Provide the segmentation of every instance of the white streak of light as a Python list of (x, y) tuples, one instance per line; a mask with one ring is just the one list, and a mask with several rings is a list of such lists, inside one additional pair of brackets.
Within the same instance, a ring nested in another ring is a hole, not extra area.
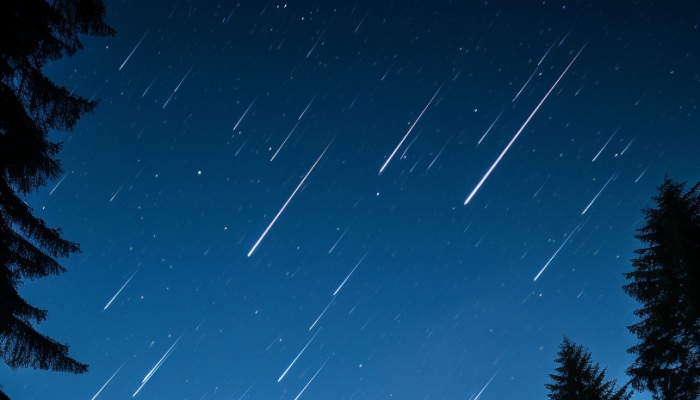
[(487, 382), (487, 383), (476, 396), (475, 398), (474, 396), (474, 400), (478, 400), (478, 399), (482, 393), (487, 387), (493, 379), (494, 379), (498, 372)]
[(525, 88), (537, 72), (538, 69), (536, 68), (534, 72), (532, 74), (519, 91), (516, 95), (512, 100), (513, 103), (518, 97)]
[(622, 125), (621, 124), (611, 136), (608, 140), (599, 151), (592, 160), (592, 162), (594, 162), (606, 147), (618, 131)]
[(332, 252), (337, 245), (342, 239), (346, 233), (348, 229), (346, 227), (346, 229), (341, 236), (332, 247), (329, 251), (329, 255)]
[(117, 370), (105, 383), (92, 398), (91, 400), (95, 400), (98, 396), (103, 390), (110, 382), (122, 368), (126, 363), (126, 360)]
[(320, 331), (320, 328), (307, 343), (304, 347), (293, 360), (287, 368), (280, 377), (279, 377), (277, 382), (279, 382), (283, 379), (286, 374), (305, 350), (308, 346), (313, 340)]
[(55, 186), (50, 192), (49, 195), (51, 195), (58, 187), (67, 176), (70, 173), (66, 173), (59, 181)]
[(620, 155), (623, 155), (631, 145), (634, 141), (638, 135), (638, 133), (627, 145), (621, 152)]
[(150, 371), (142, 381), (142, 383), (136, 391), (131, 397), (135, 397), (143, 387), (169, 356), (179, 341), (182, 336), (182, 334), (173, 344)]
[(648, 169), (650, 167), (648, 166), (638, 177), (634, 182), (637, 183)]
[(259, 95), (257, 95), (254, 100), (253, 100), (249, 106), (242, 115), (238, 121), (235, 125), (232, 130), (234, 130), (234, 132), (252, 106), (257, 99)]
[(613, 174), (606, 183), (597, 194), (589, 204), (583, 211), (581, 215), (585, 214), (605, 188), (613, 178), (616, 175), (614, 174)]
[(355, 28), (354, 33), (357, 33), (358, 30), (367, 16), (369, 12), (369, 10), (361, 20), (357, 27)]
[(442, 86), (440, 86), (434, 95), (419, 115), (416, 120), (411, 126), (407, 132), (384, 164), (379, 170), (379, 174), (381, 174), (391, 160), (402, 144), (416, 125), (424, 113), (430, 105), (440, 90)]
[(118, 195), (119, 191), (123, 188), (126, 182), (125, 183), (120, 186), (120, 187), (110, 199), (109, 202), (112, 202), (114, 198)]
[(295, 398), (294, 400), (298, 400), (299, 398), (310, 384), (315, 378), (322, 369), (326, 364), (330, 358), (329, 357), (319, 369), (312, 377), (309, 381)]
[(310, 106), (313, 102), (315, 100), (316, 96), (314, 96), (310, 102), (303, 111), (298, 118), (298, 120), (302, 120), (301, 119)]
[(288, 140), (297, 127), (300, 121), (298, 120), (294, 127), (292, 129), (286, 137), (275, 153), (273, 155), (270, 161), (273, 161), (284, 145)]
[(429, 170), (438, 158), (447, 145), (451, 139), (451, 136), (441, 149), (433, 160), (429, 165), (426, 170), (426, 171)]
[(249, 252), (247, 256), (250, 257), (263, 239), (279, 217), (289, 203), (311, 173), (315, 167), (321, 159), (329, 147), (333, 143), (332, 142), (327, 146), (313, 165), (290, 196), (276, 215), (260, 237), (254, 245)]
[(193, 67), (191, 67), (174, 90), (174, 92), (177, 92), (179, 88), (191, 71)]
[(579, 224), (571, 233), (560, 246), (553, 255), (539, 272), (536, 276), (533, 281), (536, 281), (539, 277), (545, 270), (552, 261), (567, 242), (580, 226), (580, 222)]
[(485, 133), (480, 139), (477, 144), (477, 146), (479, 145), (490, 131), (505, 110), (504, 108), (499, 115), (490, 126)]
[(247, 138), (241, 146), (236, 152), (234, 155), (234, 157), (237, 156), (239, 152), (240, 152), (247, 142), (249, 138)]
[(367, 252), (357, 264), (343, 281), (333, 294), (333, 296), (337, 295), (337, 294), (341, 289), (346, 282), (354, 272), (363, 260), (364, 260), (368, 253)]
[(157, 78), (159, 76), (160, 72), (159, 72), (153, 80), (146, 89), (142, 95), (142, 97), (144, 97)]
[(111, 299), (104, 308), (103, 311), (107, 309), (120, 293), (126, 286), (135, 275), (138, 271), (137, 269), (132, 275), (123, 285), (118, 291)]
[(139, 46), (141, 43), (143, 41), (150, 30), (149, 29), (144, 35), (131, 52), (127, 57), (120, 67), (119, 70), (121, 70), (128, 61), (129, 59)]
[(307, 54), (306, 58), (310, 58), (309, 57), (322, 37), (325, 33), (327, 29), (326, 27), (324, 30), (318, 38), (316, 42), (314, 44), (310, 50)]
[(469, 202), (502, 158), (514, 142), (549, 95), (575, 61), (585, 47), (585, 46), (580, 50), (546, 94), (515, 135), (484, 176), (464, 202), (464, 206)]
[(313, 328), (322, 317), (324, 314), (328, 309), (333, 302), (334, 302), (335, 298), (333, 298), (322, 312), (313, 323), (310, 327), (309, 330), (312, 330)]

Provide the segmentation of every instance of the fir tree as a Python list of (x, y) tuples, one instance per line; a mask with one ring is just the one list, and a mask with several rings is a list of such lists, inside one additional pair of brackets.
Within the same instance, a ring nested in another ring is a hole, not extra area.
[[(114, 35), (114, 31), (104, 23), (105, 8), (101, 0), (1, 0), (0, 5), (0, 117), (0, 356), (10, 368), (28, 367), (49, 370), (82, 373), (87, 372), (87, 365), (68, 357), (68, 347), (36, 331), (33, 325), (46, 319), (47, 311), (30, 305), (19, 295), (18, 290), (23, 281), (59, 274), (66, 271), (55, 259), (79, 252), (79, 246), (62, 238), (61, 230), (49, 228), (43, 220), (33, 215), (32, 210), (23, 200), (26, 195), (44, 186), (47, 180), (57, 178), (61, 172), (60, 160), (56, 157), (62, 144), (48, 141), (49, 130), (70, 130), (84, 113), (92, 111), (97, 103), (72, 94), (64, 87), (59, 87), (43, 75), (42, 69), (50, 61), (73, 55), (83, 47), (79, 39), (80, 34), (101, 36)], [(7, 397), (0, 391), (0, 398)]]
[(581, 345), (576, 345), (565, 336), (558, 352), (558, 358), (554, 361), (560, 364), (555, 370), (558, 374), (549, 374), (553, 382), (544, 385), (550, 392), (547, 396), (552, 400), (630, 400), (632, 393), (627, 391), (626, 385), (619, 389), (615, 389), (616, 380), (604, 382), (605, 374), (605, 368), (601, 371), (598, 362), (594, 365), (591, 360), (591, 354), (583, 349)]
[(632, 378), (632, 384), (635, 389), (651, 391), (655, 400), (691, 400), (700, 399), (700, 182), (684, 193), (685, 183), (678, 183), (666, 177), (658, 188), (659, 194), (655, 197), (656, 207), (643, 209), (646, 220), (635, 237), (647, 246), (634, 252), (639, 256), (632, 260), (633, 271), (624, 275), (630, 282), (622, 288), (643, 306), (634, 313), (642, 320), (628, 328), (641, 341), (627, 351), (637, 357), (627, 372)]

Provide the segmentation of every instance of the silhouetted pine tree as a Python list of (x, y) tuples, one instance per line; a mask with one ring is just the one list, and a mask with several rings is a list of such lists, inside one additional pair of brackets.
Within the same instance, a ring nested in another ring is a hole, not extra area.
[(36, 331), (32, 325), (46, 319), (47, 311), (29, 305), (18, 293), (18, 288), (24, 281), (61, 273), (65, 271), (55, 259), (80, 251), (78, 245), (62, 238), (60, 229), (50, 229), (41, 219), (34, 216), (31, 209), (22, 199), (45, 184), (47, 179), (55, 179), (61, 172), (60, 160), (56, 158), (62, 144), (50, 142), (47, 136), (50, 130), (70, 130), (84, 113), (92, 111), (97, 103), (72, 94), (64, 87), (58, 87), (42, 74), (42, 68), (50, 61), (73, 55), (82, 47), (78, 34), (103, 36), (114, 35), (114, 31), (104, 23), (105, 8), (101, 0), (0, 0), (0, 357), (13, 369), (24, 367), (79, 373), (87, 372), (87, 365), (78, 362), (68, 356), (68, 347)]
[(590, 353), (583, 350), (582, 346), (572, 342), (565, 336), (558, 352), (558, 358), (554, 361), (560, 364), (555, 370), (559, 373), (549, 375), (554, 382), (544, 385), (550, 392), (547, 396), (552, 400), (630, 400), (632, 393), (627, 391), (626, 385), (619, 389), (615, 389), (616, 380), (604, 382), (605, 374), (605, 368), (601, 371), (598, 363), (593, 365)]
[(639, 255), (632, 260), (633, 271), (624, 275), (631, 282), (623, 287), (626, 293), (642, 304), (642, 308), (634, 312), (642, 320), (627, 328), (642, 341), (627, 351), (637, 356), (633, 365), (627, 370), (634, 388), (640, 390), (646, 389), (653, 393), (653, 398), (660, 400), (700, 400), (700, 182), (684, 193), (685, 183), (678, 183), (666, 177), (658, 188), (659, 194), (655, 197), (656, 207), (643, 209), (646, 221), (635, 237), (647, 246), (634, 252)]

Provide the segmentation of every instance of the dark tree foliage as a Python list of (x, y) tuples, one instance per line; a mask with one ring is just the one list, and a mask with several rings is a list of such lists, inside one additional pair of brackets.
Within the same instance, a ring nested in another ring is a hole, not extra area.
[(679, 183), (666, 177), (658, 188), (659, 194), (655, 197), (656, 207), (643, 209), (646, 220), (636, 236), (646, 247), (635, 251), (638, 256), (632, 260), (633, 271), (624, 275), (631, 282), (623, 287), (626, 293), (642, 304), (642, 308), (634, 311), (641, 321), (627, 328), (641, 340), (627, 351), (637, 357), (627, 372), (632, 378), (632, 384), (635, 389), (651, 391), (654, 399), (675, 400), (700, 399), (700, 182), (684, 193), (685, 183)]
[[(47, 227), (43, 220), (34, 216), (31, 208), (22, 200), (26, 195), (39, 189), (47, 180), (57, 178), (61, 172), (60, 160), (56, 157), (62, 144), (48, 141), (49, 130), (70, 130), (84, 113), (92, 111), (97, 103), (72, 94), (64, 87), (59, 87), (43, 75), (42, 69), (50, 61), (73, 55), (84, 46), (79, 39), (80, 34), (101, 36), (114, 35), (114, 31), (104, 23), (105, 8), (101, 0), (0, 0), (0, 356), (10, 368), (27, 367), (84, 374), (88, 366), (68, 357), (68, 347), (36, 331), (32, 324), (45, 320), (48, 312), (28, 304), (18, 293), (18, 288), (24, 281), (62, 273), (65, 269), (55, 260), (80, 251), (78, 245), (64, 239), (60, 230)], [(0, 390), (0, 399), (7, 397)]]
[(619, 389), (615, 389), (616, 380), (604, 382), (605, 368), (601, 371), (598, 362), (594, 365), (591, 360), (591, 354), (583, 349), (581, 345), (576, 345), (565, 336), (558, 352), (558, 358), (554, 360), (560, 365), (555, 369), (558, 374), (549, 374), (554, 383), (544, 384), (550, 392), (547, 396), (552, 400), (629, 400), (633, 392), (627, 392), (626, 385)]

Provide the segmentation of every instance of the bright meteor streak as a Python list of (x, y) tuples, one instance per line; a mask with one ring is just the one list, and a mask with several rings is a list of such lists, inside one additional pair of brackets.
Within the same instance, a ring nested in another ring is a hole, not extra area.
[(400, 142), (380, 169), (378, 174), (381, 174), (391, 160), (402, 144), (406, 139), (410, 133), (414, 128), (424, 113), (430, 105), (437, 95), (440, 90), (442, 86), (440, 86), (434, 95), (419, 115), (416, 120), (411, 126)]
[(168, 350), (161, 358), (156, 364), (143, 379), (141, 384), (137, 390), (133, 393), (132, 397), (136, 396), (153, 375), (167, 359), (170, 355), (178, 343), (182, 336), (181, 334), (178, 338)]
[(477, 400), (483, 392), (488, 386), (495, 377), (496, 376), (498, 372), (497, 371), (494, 375), (481, 390), (476, 396), (474, 399), (475, 400)]
[(539, 272), (536, 276), (533, 281), (537, 281), (537, 280), (541, 274), (542, 274), (558, 253), (564, 246), (575, 232), (578, 230), (581, 225), (581, 223), (579, 223), (579, 224), (572, 232), (564, 241), (556, 251), (553, 255)]
[(585, 47), (585, 45), (579, 51), (556, 81), (543, 98), (530, 115), (505, 148), (496, 160), (470, 194), (465, 201), (464, 205), (468, 204), (473, 197), (491, 173), (509, 149), (520, 134), (524, 129), (543, 103), (566, 73)]
[(117, 374), (122, 368), (126, 363), (126, 360), (117, 370), (103, 385), (98, 391), (92, 398), (91, 400), (95, 400), (104, 389)]
[(600, 190), (597, 194), (589, 204), (583, 211), (581, 215), (584, 215), (587, 211), (592, 205), (602, 192), (605, 188), (608, 185), (615, 175), (614, 173)]
[(368, 253), (366, 253), (362, 258), (347, 276), (342, 282), (338, 288), (337, 288), (333, 294), (333, 296), (337, 295), (337, 294), (341, 289), (346, 282), (354, 272), (360, 264), (364, 259)]
[(321, 159), (332, 143), (332, 140), (318, 158), (307, 173), (287, 200), (276, 215), (260, 237), (254, 245), (249, 252), (247, 256), (250, 257), (271, 228), (292, 199), (316, 166)]
[(240, 118), (235, 125), (232, 130), (234, 130), (235, 131), (238, 126), (241, 122), (247, 113), (253, 105), (257, 99), (259, 95), (255, 97), (255, 98), (248, 107)]
[(277, 383), (278, 382), (280, 382), (291, 368), (297, 360), (320, 331), (320, 327), (319, 329), (307, 343), (304, 347), (293, 360), (287, 368), (278, 379)]
[(131, 52), (127, 57), (120, 67), (119, 70), (121, 70), (128, 61), (133, 54), (139, 46), (141, 43), (143, 41), (150, 30), (144, 34), (144, 35)]
[(137, 269), (132, 275), (123, 285), (118, 291), (111, 299), (104, 308), (103, 311), (107, 309), (116, 298), (126, 286), (135, 275), (138, 271)]

